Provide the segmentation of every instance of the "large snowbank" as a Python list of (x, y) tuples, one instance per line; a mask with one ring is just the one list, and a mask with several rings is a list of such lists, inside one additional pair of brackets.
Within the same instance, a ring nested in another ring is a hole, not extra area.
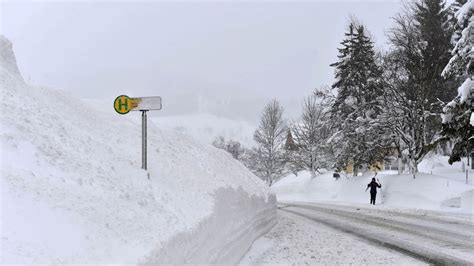
[(178, 131), (160, 129), (149, 122), (148, 135), (149, 175), (141, 169), (141, 128), (138, 114), (123, 116), (98, 111), (84, 102), (58, 90), (27, 85), (20, 76), (9, 41), (0, 36), (0, 88), (2, 107), (0, 114), (1, 175), (1, 213), (0, 264), (15, 263), (153, 263), (236, 263), (245, 253), (253, 241), (272, 227), (275, 221), (275, 197), (264, 183), (228, 154), (207, 144), (203, 144)]
[[(393, 173), (381, 173), (377, 175), (382, 185), (382, 191), (377, 194), (377, 204), (381, 204), (383, 194), (383, 205), (399, 208), (426, 209), (464, 212), (473, 213), (474, 177), (474, 171), (469, 172), (471, 176), (469, 182), (465, 185), (465, 173), (461, 172), (461, 167), (459, 163), (452, 166), (447, 165), (447, 157), (436, 157), (426, 159), (419, 167), (422, 172), (417, 174), (415, 180), (411, 174), (398, 175)], [(310, 173), (302, 172), (298, 176), (290, 175), (275, 183), (272, 189), (276, 193), (278, 201), (292, 201), (311, 202), (324, 201), (363, 204), (369, 204), (369, 192), (364, 190), (374, 175), (369, 175), (347, 178), (343, 176), (336, 181), (332, 176), (332, 172), (324, 173), (312, 179)]]

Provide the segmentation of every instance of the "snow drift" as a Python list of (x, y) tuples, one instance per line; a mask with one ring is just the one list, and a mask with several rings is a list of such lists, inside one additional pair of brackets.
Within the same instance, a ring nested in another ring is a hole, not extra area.
[(225, 152), (199, 142), (178, 131), (160, 130), (149, 122), (148, 137), (149, 172), (141, 171), (141, 133), (140, 120), (137, 114), (122, 116), (99, 111), (62, 91), (25, 84), (18, 70), (10, 42), (0, 35), (0, 84), (2, 107), (0, 114), (1, 176), (1, 241), (0, 264), (13, 263), (149, 263), (153, 264), (172, 263), (237, 263), (254, 240), (272, 227), (275, 220), (275, 198), (266, 185)]

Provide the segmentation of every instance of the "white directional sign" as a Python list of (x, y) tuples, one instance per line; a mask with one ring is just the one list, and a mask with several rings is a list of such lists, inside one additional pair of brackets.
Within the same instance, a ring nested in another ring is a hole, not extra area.
[(131, 109), (131, 111), (151, 110), (161, 110), (162, 108), (162, 101), (161, 97), (157, 96), (155, 97), (146, 97), (132, 98), (133, 101), (137, 103), (136, 107)]

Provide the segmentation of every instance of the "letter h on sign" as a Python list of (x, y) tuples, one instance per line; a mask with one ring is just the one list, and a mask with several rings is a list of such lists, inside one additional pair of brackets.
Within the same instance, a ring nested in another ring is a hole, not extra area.
[[(118, 100), (118, 107), (120, 111), (121, 109), (121, 111), (125, 109), (126, 111), (128, 108), (127, 109), (128, 105), (128, 100), (127, 98), (123, 99), (120, 98)], [(123, 103), (122, 101), (123, 100)]]

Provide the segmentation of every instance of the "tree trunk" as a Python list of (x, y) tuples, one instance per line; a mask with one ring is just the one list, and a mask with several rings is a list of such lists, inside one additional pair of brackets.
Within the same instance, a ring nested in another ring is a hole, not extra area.
[(314, 179), (316, 176), (316, 171), (313, 169), (310, 170), (311, 178), (312, 179)]
[(403, 168), (401, 156), (398, 156), (397, 159), (398, 171), (398, 175), (401, 175), (403, 171), (402, 166)]
[(359, 169), (358, 165), (354, 165), (353, 168), (353, 176), (357, 177), (358, 175), (358, 167)]
[(412, 160), (412, 171), (413, 177), (415, 180), (416, 176), (416, 173), (418, 173), (418, 162), (416, 160)]

